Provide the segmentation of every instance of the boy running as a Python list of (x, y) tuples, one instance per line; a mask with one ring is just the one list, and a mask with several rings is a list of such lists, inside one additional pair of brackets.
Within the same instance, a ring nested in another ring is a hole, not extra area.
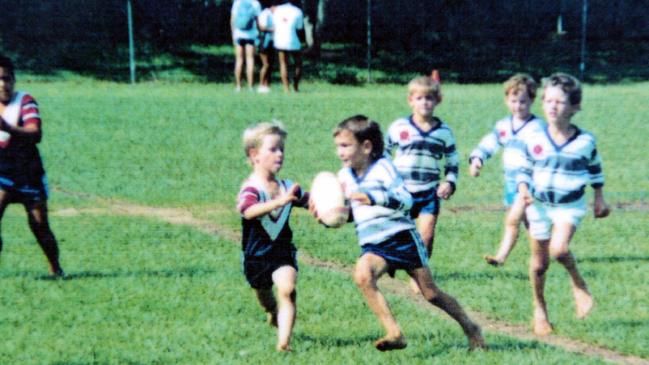
[[(428, 259), (432, 254), (435, 230), (440, 210), (440, 199), (449, 199), (455, 191), (458, 174), (459, 157), (456, 148), (455, 138), (449, 126), (433, 115), (435, 107), (442, 101), (440, 82), (430, 77), (422, 76), (414, 79), (408, 84), (408, 103), (412, 110), (412, 115), (394, 121), (390, 126), (386, 135), (386, 153), (390, 154), (394, 151), (394, 164), (403, 178), (406, 187), (413, 197), (413, 204), (410, 214), (416, 221), (418, 231), (424, 243)], [(444, 178), (442, 181), (442, 159), (444, 159)], [(411, 287), (416, 293), (417, 285), (411, 281)]]
[(333, 134), (338, 156), (344, 167), (338, 172), (338, 177), (343, 187), (345, 195), (351, 202), (352, 214), (361, 248), (361, 255), (358, 259), (353, 276), (357, 285), (366, 299), (369, 306), (379, 319), (386, 331), (386, 335), (375, 342), (375, 347), (381, 351), (404, 349), (408, 344), (384, 297), (376, 285), (378, 280), (384, 273), (393, 273), (400, 269), (405, 270), (418, 285), (422, 294), (427, 301), (443, 310), (459, 323), (468, 339), (471, 349), (486, 347), (479, 326), (470, 319), (456, 300), (442, 291), (436, 286), (428, 266), (425, 248), (408, 212), (412, 205), (412, 198), (396, 169), (388, 159), (383, 157), (383, 137), (378, 124), (362, 115), (358, 115), (345, 120), (338, 125)]
[[(242, 217), (242, 250), (244, 273), (249, 284), (254, 290), (261, 305), (266, 312), (269, 324), (278, 328), (278, 340), (276, 348), (279, 351), (290, 351), (290, 340), (296, 316), (296, 289), (297, 271), (296, 248), (292, 242), (292, 232), (288, 222), (293, 205), (305, 207), (308, 200), (308, 194), (301, 191), (300, 187), (289, 180), (278, 179), (276, 175), (283, 166), (284, 154), (284, 143), (287, 133), (278, 123), (261, 123), (244, 131), (243, 140), (246, 154), (253, 168), (252, 174), (245, 180), (239, 193), (237, 207)], [(274, 284), (277, 289), (277, 301), (272, 290)]]
[(507, 210), (505, 218), (505, 226), (504, 235), (496, 256), (485, 255), (485, 261), (491, 265), (496, 266), (502, 266), (515, 245), (519, 234), (519, 227), (522, 220), (527, 227), (527, 221), (524, 214), (525, 206), (521, 199), (517, 199), (516, 190), (516, 167), (513, 160), (514, 150), (514, 140), (544, 128), (545, 122), (531, 113), (531, 108), (536, 95), (537, 85), (533, 78), (526, 74), (516, 74), (508, 79), (504, 84), (505, 98), (505, 103), (511, 114), (497, 122), (491, 132), (483, 137), (477, 147), (471, 152), (469, 160), (470, 165), (469, 170), (471, 176), (478, 177), (481, 169), (488, 159), (492, 157), (501, 147), (503, 148), (502, 159), (504, 170), (504, 203)]
[[(4, 56), (0, 55), (0, 221), (9, 203), (20, 203), (24, 206), (27, 213), (29, 226), (46, 256), (49, 263), (49, 273), (57, 278), (65, 275), (59, 261), (59, 251), (57, 241), (49, 225), (47, 203), (48, 196), (46, 175), (37, 145), (41, 141), (42, 135), (41, 122), (38, 105), (32, 96), (27, 93), (14, 90), (15, 80), (14, 66), (11, 60)], [(2, 241), (0, 237), (0, 252), (2, 249)]]
[(542, 106), (548, 125), (545, 129), (529, 135), (519, 145), (521, 153), (521, 168), (517, 176), (519, 192), (527, 205), (526, 212), (530, 227), (531, 255), (529, 272), (533, 291), (533, 332), (538, 335), (546, 335), (554, 331), (548, 319), (544, 294), (545, 274), (548, 268), (550, 256), (555, 259), (569, 272), (575, 302), (577, 318), (585, 318), (591, 310), (594, 303), (585, 281), (578, 271), (575, 259), (569, 248), (570, 241), (586, 212), (585, 188), (588, 183), (594, 188), (594, 217), (599, 218), (606, 217), (610, 210), (603, 197), (604, 178), (594, 136), (571, 123), (571, 119), (580, 109), (582, 91), (579, 81), (570, 75), (557, 73), (543, 80)]

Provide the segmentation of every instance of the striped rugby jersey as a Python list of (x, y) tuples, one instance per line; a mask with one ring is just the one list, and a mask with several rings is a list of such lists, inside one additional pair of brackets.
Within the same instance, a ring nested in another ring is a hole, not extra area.
[(512, 116), (511, 115), (496, 122), (495, 126), (491, 132), (483, 137), (477, 147), (470, 154), (469, 161), (474, 158), (479, 158), (484, 166), (487, 160), (497, 153), (500, 148), (503, 147), (502, 160), (506, 184), (515, 184), (517, 168), (516, 163), (516, 149), (513, 142), (514, 138), (523, 138), (527, 135), (543, 129), (546, 123), (541, 119), (532, 114), (519, 128), (514, 129)]
[(343, 188), (344, 193), (347, 198), (354, 192), (359, 192), (367, 194), (372, 202), (372, 205), (362, 205), (355, 201), (351, 201), (352, 212), (360, 245), (381, 243), (397, 233), (408, 230), (415, 229), (415, 223), (409, 216), (408, 212), (412, 205), (412, 197), (405, 187), (403, 180), (390, 160), (386, 158), (381, 158), (369, 166), (363, 177), (358, 177), (351, 168), (343, 168), (338, 173), (338, 178)]
[[(290, 214), (293, 206), (307, 207), (308, 195), (298, 188), (297, 194), (298, 200), (276, 209), (265, 215), (249, 220), (244, 218), (243, 214), (246, 209), (253, 205), (273, 200), (270, 194), (266, 191), (263, 182), (253, 173), (243, 184), (238, 195), (237, 208), (242, 216), (242, 250), (246, 257), (261, 257), (272, 254), (278, 250), (287, 251), (295, 250), (292, 240), (293, 235), (289, 223)], [(294, 183), (289, 180), (277, 180), (282, 193), (288, 191)]]
[[(10, 135), (3, 131), (0, 135), (0, 176), (8, 177), (18, 179), (22, 181), (26, 179), (37, 178), (44, 174), (43, 164), (37, 146), (40, 141), (40, 137), (17, 134)], [(41, 127), (42, 123), (37, 102), (27, 92), (15, 92), (2, 114), (2, 118), (10, 125), (22, 127), (34, 124)]]
[(585, 192), (586, 185), (590, 183), (595, 189), (604, 185), (604, 179), (600, 157), (597, 151), (595, 139), (593, 135), (578, 128), (573, 136), (562, 145), (558, 145), (551, 139), (547, 126), (541, 130), (530, 134), (516, 143), (519, 153), (520, 168), (516, 177), (517, 184), (526, 183), (530, 186), (535, 198), (543, 203), (560, 204), (573, 202), (582, 198)]
[(389, 127), (385, 137), (386, 155), (390, 154), (396, 149), (393, 161), (397, 169), (403, 178), (409, 192), (416, 193), (433, 190), (438, 186), (441, 174), (441, 159), (445, 158), (444, 171), (445, 179), (450, 182), (456, 183), (458, 175), (459, 156), (456, 149), (455, 139), (449, 126), (435, 117), (437, 125), (429, 131), (425, 132), (415, 125), (411, 116), (394, 121)]

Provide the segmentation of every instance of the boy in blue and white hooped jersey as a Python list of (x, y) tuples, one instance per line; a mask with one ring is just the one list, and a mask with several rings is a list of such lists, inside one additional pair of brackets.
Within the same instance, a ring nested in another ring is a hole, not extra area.
[[(414, 78), (408, 85), (408, 103), (412, 110), (412, 115), (398, 119), (391, 124), (386, 134), (386, 154), (390, 155), (394, 151), (394, 164), (404, 180), (407, 188), (413, 195), (413, 206), (409, 214), (417, 221), (417, 228), (425, 245), (428, 257), (432, 255), (435, 229), (440, 211), (440, 199), (448, 199), (455, 191), (458, 174), (459, 156), (456, 149), (455, 138), (449, 126), (433, 115), (434, 109), (442, 100), (440, 84), (438, 74), (434, 71), (432, 77), (423, 76)], [(416, 293), (418, 289), (416, 284), (411, 280), (411, 289)], [(442, 159), (444, 159), (444, 178), (442, 181)]]
[(496, 256), (484, 255), (485, 261), (494, 266), (499, 266), (503, 264), (514, 247), (518, 238), (521, 220), (527, 227), (527, 221), (524, 213), (525, 207), (523, 201), (517, 198), (516, 178), (517, 168), (515, 161), (516, 150), (514, 142), (516, 138), (522, 138), (545, 127), (545, 122), (531, 113), (531, 107), (536, 96), (537, 84), (531, 76), (526, 74), (515, 74), (504, 83), (505, 103), (511, 114), (497, 122), (491, 132), (483, 137), (476, 148), (471, 153), (469, 159), (469, 174), (474, 177), (479, 176), (481, 168), (502, 147), (502, 160), (504, 171), (504, 204), (507, 209), (504, 233)]
[(373, 311), (379, 318), (386, 331), (386, 335), (374, 343), (378, 350), (385, 351), (405, 348), (407, 343), (397, 322), (392, 313), (386, 300), (376, 285), (379, 278), (386, 273), (392, 273), (399, 268), (405, 270), (416, 283), (425, 299), (446, 312), (459, 323), (468, 339), (471, 349), (485, 347), (480, 328), (470, 319), (456, 300), (436, 287), (427, 263), (427, 258), (423, 244), (413, 221), (408, 212), (412, 204), (412, 198), (397, 170), (389, 159), (383, 157), (383, 138), (379, 124), (361, 115), (348, 118), (339, 124), (333, 134), (338, 156), (344, 167), (337, 173), (345, 194), (351, 203), (351, 210), (361, 248), (361, 255), (358, 259), (353, 275), (356, 283)]
[(594, 136), (571, 123), (571, 119), (580, 109), (582, 92), (580, 82), (570, 75), (558, 73), (544, 79), (542, 102), (548, 126), (543, 130), (528, 136), (519, 143), (521, 168), (517, 176), (519, 192), (527, 204), (526, 213), (530, 225), (529, 229), (531, 245), (530, 278), (533, 289), (533, 302), (534, 306), (533, 329), (536, 334), (543, 335), (551, 333), (553, 329), (548, 319), (544, 293), (545, 272), (548, 268), (550, 256), (555, 259), (570, 273), (577, 318), (584, 318), (590, 313), (594, 303), (585, 281), (578, 271), (575, 260), (569, 248), (570, 241), (586, 212), (585, 188), (589, 183), (594, 189), (594, 217), (599, 218), (607, 217), (610, 210), (603, 197), (604, 178)]
[[(386, 154), (394, 153), (393, 162), (404, 180), (407, 190), (412, 193), (414, 202), (410, 215), (417, 220), (418, 228), (427, 249), (428, 257), (432, 254), (435, 227), (440, 206), (439, 199), (447, 199), (454, 193), (458, 174), (459, 156), (456, 149), (455, 139), (449, 126), (433, 115), (434, 109), (442, 100), (440, 85), (439, 81), (427, 76), (423, 76), (412, 79), (408, 85), (408, 103), (412, 110), (411, 116), (398, 119), (391, 124), (386, 134)], [(442, 166), (444, 176), (442, 180)]]

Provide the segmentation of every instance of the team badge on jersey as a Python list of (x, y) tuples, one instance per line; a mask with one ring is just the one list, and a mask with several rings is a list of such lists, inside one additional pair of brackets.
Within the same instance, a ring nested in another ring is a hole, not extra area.
[(410, 133), (406, 130), (402, 130), (404, 131), (401, 131), (399, 136), (401, 141), (408, 141), (410, 137), (409, 134)]
[(506, 137), (507, 135), (507, 131), (505, 130), (500, 130), (499, 132), (499, 136), (502, 137)]
[(542, 146), (537, 144), (533, 148), (533, 152), (536, 156), (540, 156), (543, 152), (543, 148)]

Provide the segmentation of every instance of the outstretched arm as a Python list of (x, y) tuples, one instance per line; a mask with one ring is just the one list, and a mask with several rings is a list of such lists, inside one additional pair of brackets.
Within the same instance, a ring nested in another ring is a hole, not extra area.
[(259, 203), (251, 205), (242, 212), (242, 216), (246, 219), (250, 220), (267, 214), (276, 209), (284, 206), (291, 202), (295, 201), (299, 198), (296, 195), (299, 188), (299, 184), (295, 184), (286, 192), (273, 199), (263, 203)]

